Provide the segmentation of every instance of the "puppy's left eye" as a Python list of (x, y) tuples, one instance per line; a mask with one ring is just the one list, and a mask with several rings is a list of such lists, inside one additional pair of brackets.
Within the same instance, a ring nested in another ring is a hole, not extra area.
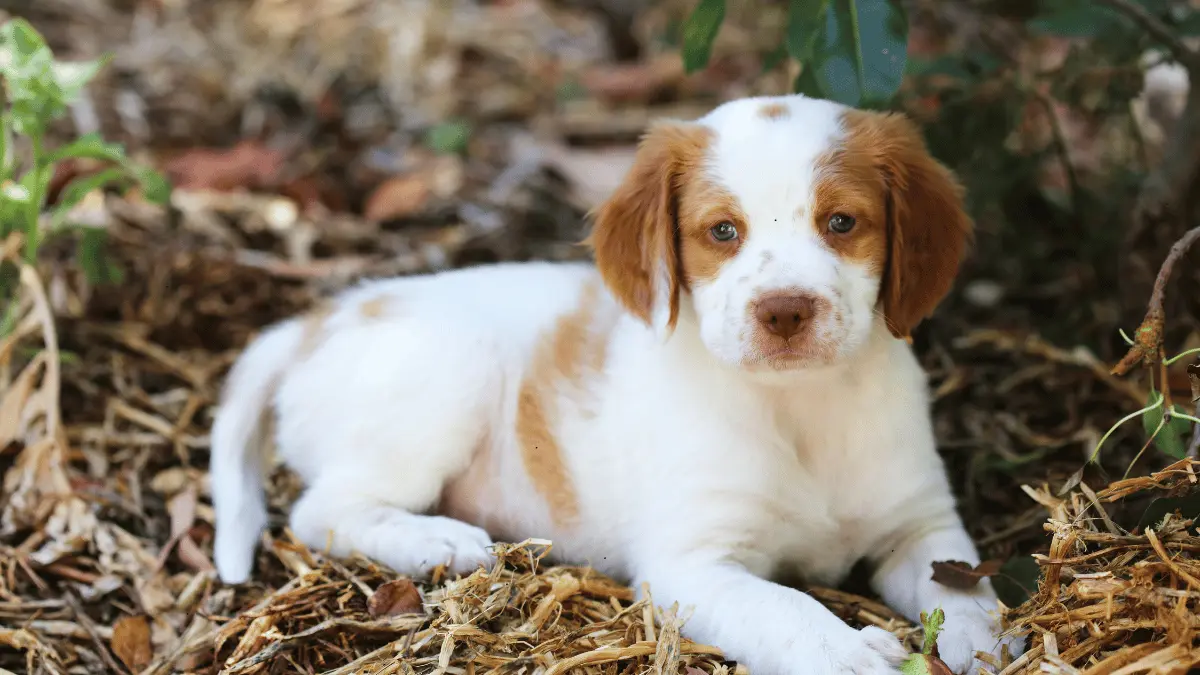
[(840, 234), (845, 234), (854, 228), (856, 221), (854, 217), (844, 214), (838, 213), (830, 217), (828, 224), (829, 229), (834, 232)]
[(713, 238), (720, 242), (727, 242), (736, 239), (738, 235), (737, 229), (731, 222), (725, 221), (710, 228), (710, 232)]

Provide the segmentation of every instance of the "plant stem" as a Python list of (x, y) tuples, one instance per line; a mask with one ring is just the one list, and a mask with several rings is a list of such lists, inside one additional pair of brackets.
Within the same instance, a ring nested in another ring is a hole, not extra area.
[(1131, 0), (1098, 0), (1099, 4), (1104, 4), (1128, 17), (1136, 23), (1171, 52), (1173, 56), (1193, 74), (1200, 72), (1200, 53), (1187, 46), (1172, 27), (1147, 10), (1140, 4)]
[(1200, 227), (1195, 227), (1184, 234), (1171, 248), (1160, 268), (1154, 284), (1146, 315), (1134, 337), (1135, 343), (1111, 372), (1116, 375), (1124, 375), (1133, 367), (1144, 361), (1153, 363), (1156, 358), (1161, 361), (1165, 314), (1164, 306), (1166, 287), (1176, 264), (1196, 241), (1200, 240)]

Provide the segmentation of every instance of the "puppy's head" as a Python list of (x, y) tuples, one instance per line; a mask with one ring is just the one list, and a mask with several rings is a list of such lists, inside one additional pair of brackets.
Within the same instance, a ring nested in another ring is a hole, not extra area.
[(918, 128), (903, 115), (862, 111), (798, 96), (741, 99), (721, 106), (696, 122), (662, 122), (647, 131), (627, 178), (597, 211), (590, 241), (605, 284), (632, 314), (663, 331), (675, 329), (682, 305), (693, 309), (703, 344), (720, 361), (754, 370), (785, 370), (830, 364), (846, 357), (867, 340), (875, 321), (883, 321), (894, 336), (907, 339), (915, 326), (933, 310), (950, 289), (973, 226), (962, 205), (961, 189), (951, 173), (929, 155)]

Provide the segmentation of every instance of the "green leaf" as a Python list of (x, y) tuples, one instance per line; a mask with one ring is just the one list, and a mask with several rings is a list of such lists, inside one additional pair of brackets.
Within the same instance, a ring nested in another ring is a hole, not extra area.
[(172, 186), (164, 175), (152, 169), (144, 167), (132, 168), (133, 176), (140, 186), (144, 197), (150, 202), (161, 205), (169, 204), (172, 192)]
[(121, 163), (128, 161), (123, 144), (106, 142), (98, 133), (92, 133), (81, 137), (68, 144), (57, 149), (47, 156), (47, 161), (52, 163), (71, 158), (80, 158), (91, 159)]
[(690, 74), (705, 67), (709, 60), (713, 43), (724, 20), (726, 0), (699, 0), (698, 4), (682, 25), (682, 57), (686, 73)]
[(1043, 11), (1027, 22), (1027, 28), (1036, 33), (1075, 38), (1096, 38), (1113, 31), (1132, 27), (1121, 14), (1099, 3), (1088, 0), (1043, 0), (1040, 4)]
[(15, 155), (10, 152), (11, 146), (11, 139), (9, 129), (10, 125), (7, 113), (0, 109), (0, 184), (12, 179), (12, 174), (15, 169)]
[(75, 62), (56, 62), (52, 64), (51, 73), (61, 93), (62, 100), (66, 103), (73, 102), (83, 89), (110, 60), (110, 56), (106, 56), (91, 61)]
[(928, 660), (924, 654), (916, 653), (911, 655), (901, 664), (900, 671), (901, 675), (932, 675), (931, 671), (928, 665)]
[(0, 25), (0, 73), (8, 77), (10, 73), (23, 74), (30, 64), (46, 60), (48, 65), (49, 49), (39, 32), (25, 19), (15, 18)]
[(1173, 513), (1178, 510), (1182, 517), (1187, 519), (1200, 520), (1200, 492), (1194, 492), (1190, 494), (1178, 497), (1164, 497), (1154, 499), (1147, 507), (1140, 518), (1137, 526), (1138, 530), (1144, 532), (1148, 528), (1157, 527), (1167, 515)]
[(889, 102), (901, 85), (906, 68), (908, 24), (905, 12), (898, 0), (829, 0), (830, 6), (825, 15), (825, 25), (816, 42), (811, 63), (811, 76), (822, 97), (854, 107), (881, 108)]
[[(1144, 430), (1147, 438), (1154, 434), (1154, 445), (1160, 451), (1167, 455), (1176, 459), (1181, 459), (1186, 456), (1187, 444), (1190, 437), (1192, 423), (1187, 420), (1172, 415), (1165, 425), (1159, 430), (1159, 425), (1163, 423), (1164, 413), (1163, 405), (1149, 411), (1142, 416)], [(1155, 404), (1162, 399), (1162, 393), (1152, 390), (1147, 405)], [(1176, 405), (1173, 410), (1178, 413), (1185, 414), (1183, 410)]]
[(794, 92), (813, 98), (821, 98), (824, 96), (822, 92), (820, 84), (815, 75), (815, 68), (811, 63), (803, 66), (802, 70), (795, 80), (794, 87)]
[(57, 203), (51, 213), (51, 229), (56, 230), (65, 224), (69, 212), (89, 193), (106, 185), (118, 182), (126, 178), (125, 172), (118, 168), (109, 168), (89, 175), (74, 179), (64, 188)]
[(825, 16), (828, 8), (829, 0), (790, 0), (789, 10), (785, 41), (787, 52), (792, 58), (803, 64), (807, 63), (812, 56), (818, 36), (825, 25)]
[(5, 97), (10, 107), (9, 113), (11, 125), (16, 133), (37, 136), (42, 134), (48, 121), (62, 114), (67, 109), (62, 99), (62, 92), (53, 75), (53, 58), (51, 52), (38, 32), (25, 19), (15, 19), (0, 25), (0, 76), (4, 78)]
[(425, 140), (428, 147), (441, 154), (455, 154), (464, 152), (467, 146), (472, 131), (469, 123), (461, 120), (454, 120), (441, 123), (428, 130)]
[(20, 183), (10, 182), (0, 184), (0, 238), (7, 237), (11, 232), (24, 229), (32, 196), (28, 188)]
[(932, 654), (945, 621), (945, 615), (943, 610), (939, 606), (931, 613), (927, 615), (923, 613), (921, 617), (924, 631), (923, 637), (922, 654)]
[(48, 162), (55, 162), (70, 158), (82, 158), (113, 162), (123, 167), (124, 171), (139, 184), (145, 197), (154, 203), (165, 204), (169, 202), (172, 188), (168, 180), (160, 173), (152, 169), (133, 165), (129, 160), (122, 144), (107, 142), (97, 134), (88, 134), (63, 147), (59, 148), (48, 156)]
[(81, 236), (78, 242), (77, 253), (78, 262), (88, 282), (96, 285), (108, 283), (119, 283), (123, 278), (123, 272), (114, 262), (107, 257), (105, 250), (106, 232), (102, 228), (84, 227), (81, 231)]
[(991, 578), (993, 588), (999, 598), (1006, 606), (1014, 608), (1019, 606), (1031, 597), (1037, 590), (1041, 572), (1036, 560), (1032, 556), (1021, 555), (1008, 559), (1001, 568), (998, 574)]

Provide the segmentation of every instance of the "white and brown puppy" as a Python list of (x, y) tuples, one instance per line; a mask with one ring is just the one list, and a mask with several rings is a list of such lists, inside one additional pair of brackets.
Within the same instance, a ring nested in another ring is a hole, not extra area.
[(659, 123), (647, 133), (627, 178), (597, 213), (591, 240), (597, 264), (508, 264), (366, 283), (345, 293), (324, 314), (274, 325), (252, 344), (231, 372), (211, 440), (217, 567), (227, 583), (246, 580), (266, 515), (261, 482), (264, 418), (274, 413), (278, 451), (308, 486), (291, 513), (291, 528), (309, 546), (343, 556), (357, 550), (403, 573), (422, 575), (441, 563), (462, 574), (488, 562), (492, 539), (551, 538), (559, 559), (590, 564), (633, 583), (649, 582), (657, 602), (695, 606), (684, 634), (724, 650), (756, 674), (894, 673), (905, 652), (895, 637), (879, 628), (853, 630), (807, 595), (769, 580), (779, 573), (797, 573), (814, 582), (836, 584), (863, 557), (875, 564), (874, 586), (887, 603), (911, 618), (941, 605), (947, 616), (940, 654), (956, 670), (971, 666), (975, 650), (998, 650), (995, 597), (987, 581), (967, 593), (931, 581), (931, 562), (950, 559), (978, 563), (977, 551), (959, 519), (932, 433), (926, 379), (905, 338), (950, 289), (972, 229), (955, 178), (928, 154), (917, 128), (903, 116), (860, 111), (800, 96), (733, 100), (696, 121)]

